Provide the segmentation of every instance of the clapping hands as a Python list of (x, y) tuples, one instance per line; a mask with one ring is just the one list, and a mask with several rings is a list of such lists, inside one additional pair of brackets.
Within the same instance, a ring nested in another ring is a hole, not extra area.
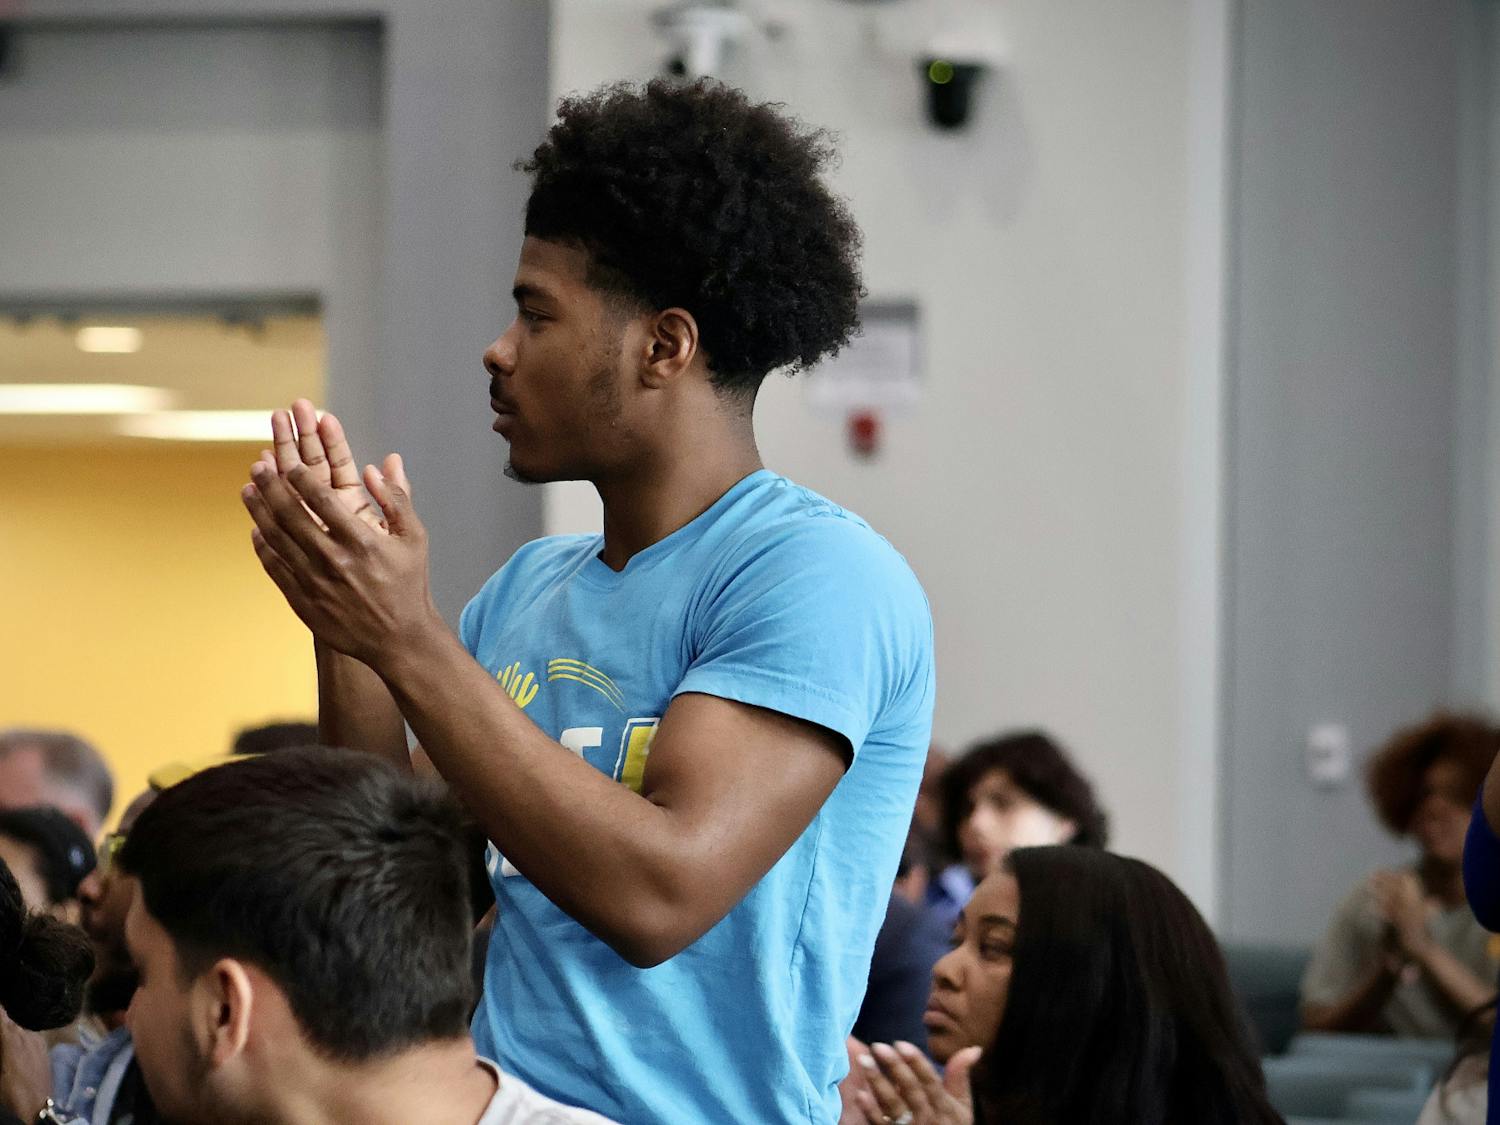
[(972, 1125), (974, 1116), (968, 1076), (980, 1054), (980, 1048), (971, 1047), (956, 1053), (941, 1075), (924, 1054), (910, 1043), (900, 1042), (894, 1045), (874, 1044), (868, 1053), (855, 1056), (865, 1082), (855, 1091), (855, 1099), (869, 1125)]
[(429, 592), (427, 534), (412, 507), (410, 489), (399, 454), (386, 457), (380, 470), (370, 465), (358, 471), (340, 422), (329, 413), (319, 419), (311, 403), (300, 399), (289, 411), (276, 411), (272, 417), (273, 450), (263, 452), (251, 471), (251, 483), (242, 490), (242, 499), (253, 520), (252, 543), (261, 564), (293, 609), (320, 641), (377, 669), (392, 654), (400, 638), (439, 622)]

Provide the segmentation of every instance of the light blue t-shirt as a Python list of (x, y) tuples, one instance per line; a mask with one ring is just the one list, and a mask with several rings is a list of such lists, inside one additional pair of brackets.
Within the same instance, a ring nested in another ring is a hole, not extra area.
[[(547, 1095), (632, 1125), (835, 1122), (840, 1113), (837, 1084), (848, 1068), (844, 1042), (863, 998), (871, 953), (909, 824), (929, 740), (934, 691), (931, 618), (924, 593), (902, 557), (859, 517), (764, 469), (744, 478), (700, 516), (613, 571), (600, 560), (601, 536), (555, 536), (530, 543), (488, 581), (460, 618), (462, 641), (543, 731), (622, 783), (639, 790), (655, 728), (675, 695), (692, 691), (763, 707), (821, 725), (847, 738), (854, 761), (809, 827), (741, 902), (691, 947), (656, 967), (636, 969), (548, 900), (491, 847), (487, 858), (498, 907), (474, 1034), (478, 1050)], [(704, 747), (705, 767), (735, 747)]]

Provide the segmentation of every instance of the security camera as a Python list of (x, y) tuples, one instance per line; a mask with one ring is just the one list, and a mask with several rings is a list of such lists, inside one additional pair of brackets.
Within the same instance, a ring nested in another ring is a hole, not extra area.
[(664, 68), (668, 75), (687, 81), (720, 73), (730, 49), (754, 29), (749, 16), (728, 0), (687, 0), (659, 10), (652, 17), (654, 25), (663, 32), (672, 46)]
[(919, 58), (918, 67), (924, 87), (927, 113), (932, 124), (941, 129), (956, 130), (966, 126), (971, 116), (974, 94), (982, 79), (989, 69), (989, 64), (980, 60), (965, 60), (929, 55)]
[(978, 23), (964, 28), (949, 27), (926, 43), (918, 53), (916, 61), (928, 118), (940, 130), (959, 130), (968, 125), (974, 109), (977, 93), (987, 76), (1005, 66), (1006, 50), (998, 32), (991, 27)]

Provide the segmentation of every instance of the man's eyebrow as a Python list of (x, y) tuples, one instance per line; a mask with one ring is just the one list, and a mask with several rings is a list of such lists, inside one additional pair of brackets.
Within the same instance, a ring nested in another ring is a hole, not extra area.
[(552, 296), (547, 290), (533, 283), (523, 283), (516, 284), (512, 291), (513, 298), (518, 306), (528, 300), (550, 300)]
[(979, 919), (980, 925), (987, 925), (1004, 926), (1012, 930), (1016, 929), (1016, 924), (1012, 919), (998, 915), (988, 914), (983, 916)]

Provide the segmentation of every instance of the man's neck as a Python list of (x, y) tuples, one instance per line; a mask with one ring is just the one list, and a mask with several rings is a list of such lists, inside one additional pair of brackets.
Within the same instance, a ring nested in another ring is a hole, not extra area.
[(700, 516), (740, 480), (763, 467), (748, 419), (741, 424), (699, 427), (685, 440), (662, 444), (636, 473), (594, 482), (604, 507), (604, 546), (600, 557), (612, 570), (621, 571), (633, 556)]
[(275, 1122), (279, 1125), (475, 1125), (498, 1090), (494, 1073), (478, 1061), (471, 1040), (465, 1039), (426, 1046), (369, 1064), (342, 1066), (304, 1057), (305, 1066), (293, 1065), (265, 1090), (271, 1103), (253, 1114), (254, 1120)]

